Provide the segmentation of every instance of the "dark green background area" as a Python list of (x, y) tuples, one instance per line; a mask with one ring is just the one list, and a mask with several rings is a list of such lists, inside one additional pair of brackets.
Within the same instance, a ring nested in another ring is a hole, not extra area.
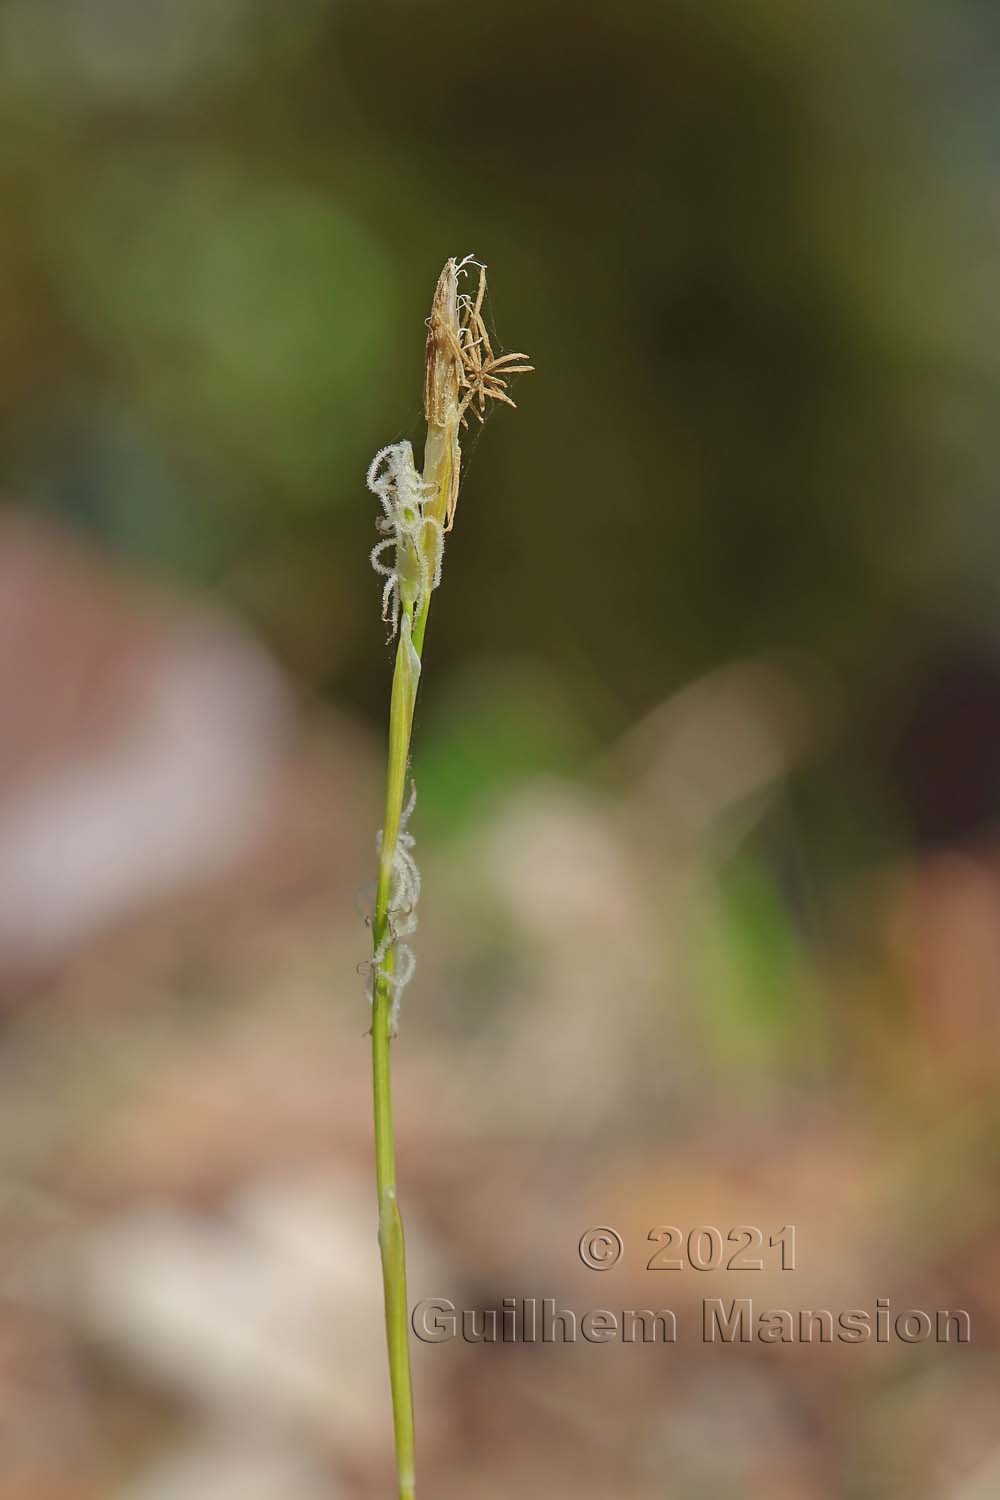
[(404, 435), (419, 441), (422, 322), (442, 259), (472, 251), (491, 265), (491, 317), (502, 344), (531, 351), (538, 372), (518, 382), (519, 415), (498, 411), (471, 452), (430, 643), (427, 713), (480, 665), (517, 661), (559, 685), (573, 743), (600, 746), (682, 683), (723, 662), (774, 647), (806, 651), (835, 675), (858, 734), (883, 681), (919, 676), (939, 635), (992, 652), (996, 591), (997, 222), (990, 201), (996, 142), (996, 19), (989, 7), (934, 4), (673, 3), (568, 9), (557, 2), (474, 6), (221, 0), (122, 10), (116, 28), (96, 35), (88, 10), (14, 0), (0, 26), (0, 469), (7, 494), (71, 521), (147, 567), (231, 598), (301, 683), (382, 723), (387, 669), (366, 553), (374, 532), (363, 472), (375, 447)]

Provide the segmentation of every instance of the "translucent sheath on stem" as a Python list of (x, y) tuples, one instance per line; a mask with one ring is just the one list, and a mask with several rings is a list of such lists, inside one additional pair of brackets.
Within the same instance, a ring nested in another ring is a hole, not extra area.
[(380, 450), (368, 471), (368, 485), (381, 504), (377, 524), (381, 539), (372, 550), (371, 563), (384, 582), (382, 615), (397, 639), (390, 703), (386, 802), (383, 828), (377, 842), (379, 862), (371, 963), (372, 1049), (378, 1232), (382, 1269), (399, 1500), (413, 1500), (415, 1493), (414, 1432), (404, 1234), (398, 1203), (391, 1091), (390, 1045), (396, 1033), (402, 991), (414, 971), (413, 953), (403, 939), (415, 932), (420, 880), (407, 823), (415, 795), (406, 796), (413, 717), (431, 596), (440, 581), (445, 535), (454, 521), (460, 479), (460, 431), (468, 404), (478, 400), (480, 419), (488, 398), (509, 402), (504, 375), (515, 372), (508, 362), (524, 355), (493, 357), (481, 312), (486, 270), (481, 266), (477, 301), (459, 295), (459, 277), (470, 261), (447, 261), (438, 281), (427, 326), (424, 403), (427, 422), (423, 472), (418, 476), (408, 442)]

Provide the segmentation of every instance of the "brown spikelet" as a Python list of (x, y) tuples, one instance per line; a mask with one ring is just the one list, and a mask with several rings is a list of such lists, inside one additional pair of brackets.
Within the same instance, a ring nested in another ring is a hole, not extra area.
[(453, 256), (445, 264), (437, 284), (427, 325), (424, 395), (425, 418), (430, 426), (445, 427), (457, 405), (462, 362), (457, 284), (457, 263)]

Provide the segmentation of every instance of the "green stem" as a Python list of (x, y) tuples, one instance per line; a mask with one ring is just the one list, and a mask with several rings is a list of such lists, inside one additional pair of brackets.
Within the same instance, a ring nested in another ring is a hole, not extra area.
[(415, 1489), (414, 1419), (409, 1354), (409, 1337), (404, 1232), (397, 1200), (395, 1155), (391, 1095), (389, 1015), (392, 1004), (385, 979), (376, 981), (373, 1010), (372, 1057), (374, 1095), (376, 1175), (379, 1211), (378, 1232), (383, 1278), (385, 1314), (394, 1428), (399, 1500), (413, 1500)]
[[(390, 981), (395, 955), (391, 946), (375, 970), (371, 1027), (378, 1232), (382, 1269), (399, 1500), (413, 1500), (415, 1487), (414, 1419), (409, 1352), (409, 1335), (404, 1234), (397, 1193), (390, 1059), (392, 995)], [(378, 952), (389, 933), (392, 864), (399, 832), (404, 797), (413, 714), (420, 664), (411, 636), (411, 613), (406, 611), (402, 620), (391, 693), (386, 805), (373, 932), (374, 951)]]

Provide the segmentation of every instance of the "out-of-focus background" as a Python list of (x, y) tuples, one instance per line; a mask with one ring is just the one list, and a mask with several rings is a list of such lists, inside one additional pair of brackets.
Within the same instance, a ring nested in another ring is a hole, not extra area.
[[(391, 1494), (390, 1429), (374, 1228), (364, 960), (390, 664), (368, 557), (376, 508), (362, 477), (377, 446), (420, 434), (423, 319), (444, 257), (474, 252), (489, 264), (496, 337), (537, 364), (468, 450), (462, 498), (431, 625), (415, 736), (423, 916), (395, 1061), (412, 1294), (479, 1310), (537, 1295), (576, 1309), (673, 1306), (684, 1333), (678, 1347), (419, 1345), (414, 1351), (422, 1493), (429, 1496), (817, 1500), (985, 1500), (1000, 1492), (1000, 1105), (1000, 192), (1000, 17), (982, 2), (692, 0), (571, 9), (552, 0), (471, 6), (312, 0), (6, 0), (0, 12), (0, 1057), (0, 1500), (371, 1500)], [(753, 1296), (756, 1308), (966, 1308), (973, 1344), (705, 1347), (695, 1335), (701, 1297)], [(795, 1272), (646, 1272), (652, 1227), (797, 1226)], [(582, 1230), (606, 1223), (625, 1239), (622, 1262), (600, 1275), (576, 1256)]]

